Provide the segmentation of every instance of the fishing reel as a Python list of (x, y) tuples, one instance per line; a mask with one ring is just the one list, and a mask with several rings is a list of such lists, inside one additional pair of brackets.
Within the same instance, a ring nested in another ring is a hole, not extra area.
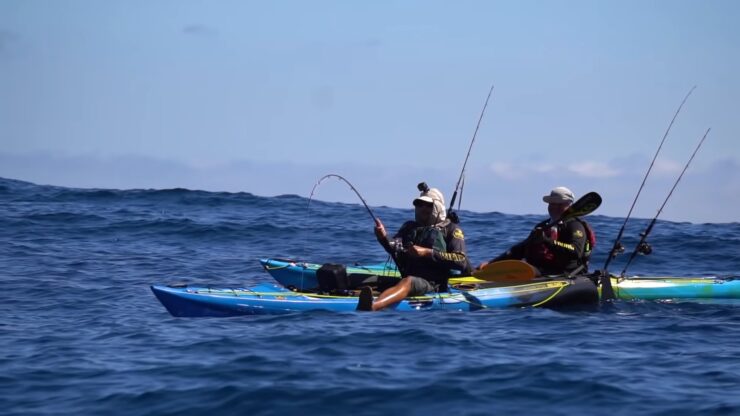
[(652, 252), (652, 248), (650, 244), (645, 241), (644, 241), (647, 236), (648, 231), (649, 233), (649, 227), (648, 230), (644, 232), (640, 233), (641, 241), (638, 245), (636, 249), (636, 252), (640, 254), (647, 255), (651, 254)]
[(407, 249), (404, 245), (402, 239), (400, 238), (395, 238), (388, 241), (389, 245), (391, 249), (394, 254), (394, 257), (397, 257), (401, 255), (406, 253)]
[(617, 242), (616, 246), (613, 249), (610, 254), (610, 258), (615, 258), (620, 254), (624, 253), (625, 249), (625, 247), (620, 243), (622, 242)]
[(458, 215), (456, 211), (450, 211), (447, 215), (447, 217), (451, 222), (455, 224), (459, 224), (460, 222), (459, 216)]
[(639, 244), (637, 248), (637, 252), (644, 255), (648, 255), (652, 253), (652, 248), (650, 244), (646, 242), (642, 242), (644, 243)]

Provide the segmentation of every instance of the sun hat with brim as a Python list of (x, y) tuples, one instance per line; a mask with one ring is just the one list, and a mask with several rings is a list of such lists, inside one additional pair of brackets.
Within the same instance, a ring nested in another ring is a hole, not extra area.
[(573, 192), (569, 189), (565, 187), (557, 187), (552, 189), (549, 195), (543, 196), (543, 201), (547, 203), (553, 203), (557, 204), (570, 203), (574, 202), (575, 198)]
[(423, 195), (425, 196), (420, 196), (416, 198), (415, 198), (413, 202), (414, 206), (418, 206), (420, 204), (434, 205), (434, 200), (431, 196)]

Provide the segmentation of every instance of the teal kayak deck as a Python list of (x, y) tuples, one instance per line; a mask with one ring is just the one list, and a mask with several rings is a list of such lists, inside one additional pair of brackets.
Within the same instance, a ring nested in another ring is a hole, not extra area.
[(733, 277), (724, 278), (713, 276), (699, 278), (691, 277), (636, 277), (620, 278), (612, 276), (612, 284), (615, 294), (619, 299), (630, 300), (705, 299), (740, 299), (740, 279)]
[[(630, 276), (626, 278), (619, 278), (612, 275), (612, 285), (618, 299), (631, 300), (641, 299), (645, 300), (678, 299), (740, 299), (740, 278), (709, 276), (705, 277), (637, 276)], [(297, 288), (300, 290), (318, 287), (316, 272), (322, 265), (313, 263), (280, 259), (261, 259), (260, 262), (265, 270), (277, 281), (284, 286)], [(398, 271), (394, 268), (392, 263), (378, 263), (374, 264), (347, 266), (347, 273), (360, 275), (399, 276)]]

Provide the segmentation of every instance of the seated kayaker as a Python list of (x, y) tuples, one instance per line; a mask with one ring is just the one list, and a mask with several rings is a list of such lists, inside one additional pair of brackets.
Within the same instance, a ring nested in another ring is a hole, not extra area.
[(373, 303), (372, 290), (368, 287), (364, 287), (361, 292), (357, 310), (376, 311), (401, 301), (408, 296), (420, 296), (427, 293), (447, 290), (447, 282), (453, 270), (469, 273), (471, 268), (467, 258), (463, 232), (461, 228), (447, 219), (443, 194), (435, 188), (427, 189), (413, 201), (415, 209), (415, 220), (405, 222), (390, 241), (383, 223), (377, 218), (375, 230), (376, 237), (385, 250), (396, 260), (403, 277), (397, 284), (381, 293)]
[(561, 215), (571, 206), (575, 199), (572, 191), (565, 187), (556, 187), (547, 195), (543, 197), (543, 201), (548, 203), (549, 218), (537, 224), (528, 237), (491, 261), (482, 263), (479, 267), (480, 270), (489, 263), (502, 260), (514, 259), (523, 260), (534, 266), (544, 275), (560, 275), (575, 272), (587, 273), (588, 258), (592, 249), (593, 233), (586, 222), (576, 217), (569, 218), (564, 221), (560, 220)]

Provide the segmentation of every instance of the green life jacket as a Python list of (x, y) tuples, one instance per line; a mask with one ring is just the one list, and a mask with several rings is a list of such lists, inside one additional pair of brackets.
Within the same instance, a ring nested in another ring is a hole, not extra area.
[(445, 228), (440, 226), (420, 226), (411, 230), (408, 237), (411, 243), (422, 247), (429, 248), (442, 252), (447, 252), (447, 244), (445, 238)]

